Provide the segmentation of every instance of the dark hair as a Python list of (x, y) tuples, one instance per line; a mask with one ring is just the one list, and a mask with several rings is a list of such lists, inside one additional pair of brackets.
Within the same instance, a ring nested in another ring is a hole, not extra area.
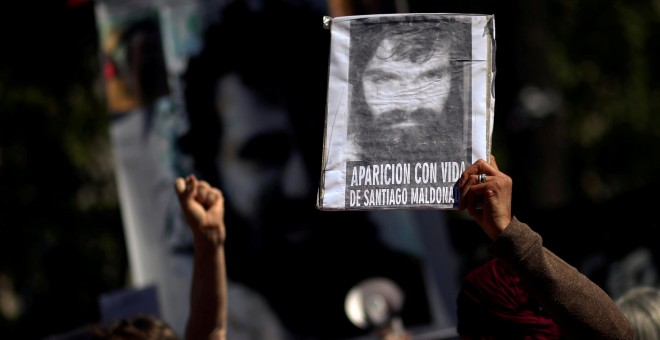
[(143, 315), (122, 319), (114, 322), (106, 326), (96, 325), (92, 330), (92, 338), (98, 340), (178, 340), (179, 338), (173, 328), (164, 321), (153, 316)]
[[(455, 32), (456, 21), (451, 19), (435, 19), (424, 16), (416, 16), (411, 19), (403, 19), (398, 22), (393, 18), (387, 20), (395, 20), (391, 23), (383, 24), (380, 18), (372, 18), (358, 19), (351, 23), (351, 36), (350, 55), (351, 65), (349, 81), (354, 86), (358, 84), (361, 77), (361, 73), (368, 62), (373, 56), (382, 40), (387, 38), (395, 42), (395, 60), (402, 60), (407, 59), (413, 62), (422, 62), (429, 59), (438, 48), (449, 45), (450, 57), (454, 59), (469, 59), (471, 50), (459, 48), (458, 40), (469, 36), (469, 25), (463, 31)], [(445, 29), (451, 25), (451, 30)]]
[[(352, 88), (351, 92), (348, 131), (350, 138), (358, 143), (359, 149), (370, 150), (361, 156), (361, 160), (375, 159), (380, 160), (391, 152), (382, 149), (381, 141), (373, 140), (373, 136), (378, 135), (373, 131), (379, 127), (373, 123), (373, 116), (366, 102), (362, 80), (366, 66), (374, 56), (381, 42), (385, 39), (392, 41), (394, 46), (392, 55), (387, 57), (397, 61), (408, 60), (414, 63), (422, 63), (428, 60), (439, 50), (448, 51), (450, 60), (451, 84), (447, 103), (444, 111), (447, 121), (460, 121), (464, 114), (465, 106), (463, 102), (464, 80), (470, 74), (463, 74), (467, 71), (462, 62), (471, 60), (470, 24), (453, 17), (437, 18), (424, 15), (418, 15), (410, 17), (368, 18), (351, 21), (350, 31), (351, 39), (349, 50), (349, 82)], [(462, 133), (461, 129), (453, 128), (452, 133)], [(382, 150), (381, 154), (374, 153), (373, 150)], [(389, 20), (385, 24), (382, 20)]]

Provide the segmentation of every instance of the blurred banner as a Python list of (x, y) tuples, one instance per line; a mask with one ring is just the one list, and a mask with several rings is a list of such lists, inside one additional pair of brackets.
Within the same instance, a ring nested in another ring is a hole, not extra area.
[(155, 285), (161, 315), (182, 335), (187, 317), (192, 264), (190, 235), (181, 217), (172, 185), (175, 177), (192, 172), (190, 162), (177, 150), (176, 141), (187, 128), (180, 87), (180, 78), (189, 56), (199, 50), (200, 34), (204, 22), (198, 1), (98, 1), (95, 6), (100, 39), (102, 67), (107, 108), (111, 118), (111, 136), (115, 160), (115, 169), (129, 259), (131, 285), (138, 288)]
[(115, 169), (130, 266), (130, 288), (155, 287), (161, 316), (183, 335), (188, 314), (193, 251), (190, 233), (181, 215), (173, 185), (176, 177), (194, 173), (222, 189), (226, 199), (229, 338), (243, 339), (336, 339), (357, 338), (374, 333), (374, 324), (349, 320), (350, 314), (367, 306), (348, 302), (348, 294), (366, 280), (388, 279), (402, 292), (401, 310), (378, 309), (388, 317), (398, 317), (417, 337), (438, 339), (453, 335), (455, 301), (458, 291), (458, 263), (451, 245), (444, 215), (430, 211), (395, 211), (372, 213), (336, 214), (318, 211), (314, 204), (318, 179), (327, 77), (329, 38), (321, 23), (326, 10), (325, 1), (104, 1), (96, 3), (106, 101), (111, 120), (110, 132), (114, 151)]

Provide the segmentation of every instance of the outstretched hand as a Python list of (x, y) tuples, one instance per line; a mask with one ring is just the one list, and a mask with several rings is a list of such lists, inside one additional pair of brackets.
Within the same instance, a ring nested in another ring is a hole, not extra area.
[[(512, 179), (507, 175), (499, 171), (494, 156), (491, 155), (491, 159), (490, 164), (482, 159), (478, 160), (464, 171), (459, 181), (461, 189), (461, 200), (458, 209), (463, 210), (467, 209), (470, 216), (474, 217), (477, 222), (488, 236), (493, 240), (508, 226), (512, 219), (511, 205), (512, 193)], [(485, 182), (480, 183), (478, 178), (479, 174), (486, 174)]]
[(205, 239), (213, 242), (216, 244), (223, 244), (225, 239), (224, 212), (224, 198), (222, 192), (205, 181), (198, 180), (193, 174), (184, 178), (177, 178), (175, 181), (175, 189), (186, 220), (193, 233), (196, 240)]

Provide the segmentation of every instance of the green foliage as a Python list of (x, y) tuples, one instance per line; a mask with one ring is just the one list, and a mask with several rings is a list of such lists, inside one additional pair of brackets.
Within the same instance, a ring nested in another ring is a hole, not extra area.
[(124, 286), (126, 272), (126, 254), (115, 186), (107, 116), (97, 87), (100, 71), (98, 67), (93, 9), (91, 5), (68, 10), (55, 5), (46, 6), (34, 14), (26, 8), (18, 8), (14, 15), (29, 14), (32, 25), (11, 30), (3, 25), (2, 34), (6, 46), (0, 59), (0, 226), (0, 276), (6, 276), (12, 284), (0, 287), (18, 297), (21, 308), (16, 316), (0, 308), (0, 334), (8, 338), (39, 338), (54, 333), (67, 331), (87, 323), (98, 321), (97, 297), (100, 293)]
[[(548, 49), (548, 69), (555, 87), (561, 92), (564, 98), (561, 115), (569, 132), (569, 162), (575, 170), (574, 185), (583, 188), (583, 194), (597, 200), (603, 200), (617, 194), (637, 189), (650, 183), (657, 184), (656, 175), (660, 169), (660, 164), (652, 152), (660, 146), (660, 119), (657, 95), (660, 90), (657, 75), (659, 12), (652, 1), (617, 1), (605, 4), (594, 1), (578, 2), (565, 2), (555, 5), (547, 19)], [(594, 190), (593, 175), (602, 186), (601, 190)]]

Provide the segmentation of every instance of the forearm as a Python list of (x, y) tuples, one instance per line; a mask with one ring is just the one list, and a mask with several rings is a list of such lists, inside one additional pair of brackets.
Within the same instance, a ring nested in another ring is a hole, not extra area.
[(206, 240), (195, 240), (195, 255), (191, 291), (190, 311), (186, 331), (186, 340), (209, 339), (226, 339), (227, 317), (227, 281), (225, 267), (224, 245)]
[(541, 305), (552, 317), (559, 326), (563, 334), (580, 339), (633, 339), (633, 331), (628, 321), (616, 306), (611, 298), (596, 284), (542, 245), (542, 238), (525, 224), (515, 219), (494, 242), (490, 248), (491, 254), (502, 262), (519, 277), (527, 290), (538, 300)]

